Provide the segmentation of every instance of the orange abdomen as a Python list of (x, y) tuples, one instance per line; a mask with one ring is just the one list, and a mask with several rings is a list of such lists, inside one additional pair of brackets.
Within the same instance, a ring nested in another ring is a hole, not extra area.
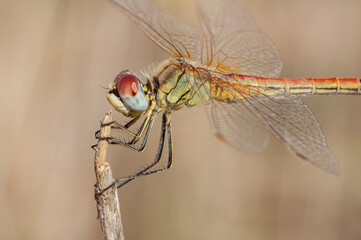
[(357, 78), (304, 78), (300, 79), (280, 78), (272, 78), (252, 77), (241, 75), (235, 75), (239, 81), (251, 87), (254, 86), (258, 87), (267, 91), (278, 93), (284, 93), (303, 94), (307, 95), (312, 94), (349, 94), (351, 95), (356, 94), (361, 94), (361, 79)]
[(339, 94), (356, 95), (361, 94), (361, 79), (357, 78), (304, 78), (300, 79), (278, 78), (267, 78), (233, 74), (228, 74), (227, 77), (230, 81), (225, 81), (226, 78), (215, 80), (211, 85), (210, 92), (213, 99), (225, 102), (232, 102), (252, 96), (263, 95), (282, 95), (287, 93), (301, 95), (322, 95)]

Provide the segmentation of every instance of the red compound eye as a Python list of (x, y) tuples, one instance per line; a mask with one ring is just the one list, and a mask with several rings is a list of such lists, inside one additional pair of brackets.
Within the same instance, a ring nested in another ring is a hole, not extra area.
[(124, 72), (119, 73), (115, 79), (116, 84), (118, 93), (121, 98), (129, 96), (134, 96), (137, 94), (138, 90), (138, 79), (132, 74), (127, 73), (123, 71)]

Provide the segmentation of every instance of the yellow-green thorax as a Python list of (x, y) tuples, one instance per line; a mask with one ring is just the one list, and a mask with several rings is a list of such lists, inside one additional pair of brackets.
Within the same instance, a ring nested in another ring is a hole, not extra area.
[(172, 111), (178, 110), (186, 106), (190, 107), (201, 104), (209, 100), (209, 82), (196, 81), (195, 75), (197, 74), (197, 70), (189, 65), (182, 64), (181, 62), (171, 58), (159, 66), (158, 71), (154, 74), (153, 83), (157, 89), (157, 95), (156, 99), (160, 108)]

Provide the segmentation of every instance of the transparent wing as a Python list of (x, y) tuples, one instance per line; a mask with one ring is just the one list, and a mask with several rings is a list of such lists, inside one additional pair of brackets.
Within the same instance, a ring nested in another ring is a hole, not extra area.
[(252, 17), (235, 2), (232, 0), (196, 0), (196, 4), (201, 23), (202, 33), (202, 63), (208, 66), (212, 66), (221, 72), (230, 72), (253, 76), (272, 77), (277, 77), (280, 73), (282, 69), (282, 63), (277, 49), (269, 39), (256, 25)]
[[(206, 108), (212, 124), (215, 135), (222, 141), (227, 143), (233, 147), (249, 153), (259, 153), (268, 145), (269, 137), (269, 130), (259, 117), (253, 114), (247, 101), (241, 101), (229, 103), (218, 101), (212, 97), (214, 94), (215, 88), (227, 90), (225, 87), (227, 82), (229, 83), (230, 78), (224, 75), (202, 69), (197, 70), (193, 68), (191, 69), (186, 69), (189, 75), (188, 82), (192, 88), (197, 97), (192, 98), (199, 98), (201, 102), (207, 102)], [(234, 89), (229, 87), (230, 94), (234, 94)], [(224, 77), (223, 81), (214, 81), (214, 79), (218, 79)]]
[[(224, 80), (219, 86), (229, 93), (235, 96), (240, 95), (245, 98), (238, 101), (235, 108), (232, 112), (232, 116), (239, 117), (237, 110), (245, 114), (251, 114), (262, 122), (279, 140), (285, 144), (288, 149), (298, 157), (309, 162), (322, 169), (334, 174), (339, 174), (339, 166), (337, 161), (329, 149), (325, 137), (317, 120), (312, 112), (302, 101), (298, 96), (286, 93), (281, 94), (271, 89), (266, 89), (261, 87), (251, 86), (236, 86), (233, 84), (227, 84)], [(242, 130), (252, 132), (255, 127), (251, 123), (246, 126), (242, 125)], [(249, 109), (248, 113), (244, 112), (244, 108)], [(234, 127), (234, 133), (239, 134)], [(244, 132), (243, 136), (248, 136)], [(228, 82), (232, 81), (229, 77)], [(217, 121), (225, 121), (220, 119)], [(260, 134), (256, 131), (256, 135)]]
[(197, 31), (191, 26), (164, 11), (161, 10), (149, 4), (142, 0), (111, 0), (116, 6), (136, 23), (140, 29), (144, 31), (151, 40), (173, 57), (181, 57), (187, 59), (198, 60), (200, 57), (200, 45)]
[(326, 139), (316, 118), (312, 112), (302, 101), (299, 97), (287, 94), (279, 97), (259, 96), (250, 99), (250, 103), (255, 110), (260, 114), (274, 134), (280, 140), (297, 156), (302, 159), (310, 162), (320, 168), (334, 174), (339, 174), (339, 166), (337, 161), (327, 145)]
[(229, 104), (215, 101), (213, 103), (206, 106), (208, 113), (212, 123), (215, 135), (222, 141), (227, 143), (233, 147), (248, 153), (258, 153), (265, 149), (268, 144), (269, 138), (269, 131), (261, 121), (253, 114), (249, 111), (244, 102), (241, 102)]

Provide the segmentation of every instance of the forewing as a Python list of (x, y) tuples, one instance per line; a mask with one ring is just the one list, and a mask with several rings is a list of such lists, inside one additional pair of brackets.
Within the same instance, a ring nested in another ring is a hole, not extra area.
[(267, 146), (269, 138), (269, 131), (261, 121), (246, 108), (247, 103), (243, 102), (239, 102), (230, 104), (214, 101), (207, 105), (207, 111), (212, 123), (215, 135), (221, 140), (238, 149), (250, 153), (259, 153)]
[(197, 60), (200, 58), (200, 45), (197, 31), (191, 26), (164, 11), (157, 8), (149, 4), (142, 0), (111, 0), (117, 7), (135, 22), (142, 31), (144, 31), (147, 36), (160, 47), (173, 57), (181, 57), (186, 59)]
[(277, 49), (269, 39), (256, 25), (252, 17), (235, 2), (232, 0), (196, 0), (196, 4), (200, 20), (202, 31), (202, 64), (212, 66), (222, 72), (230, 72), (253, 76), (272, 77), (277, 77), (280, 73), (282, 69), (282, 63)]

